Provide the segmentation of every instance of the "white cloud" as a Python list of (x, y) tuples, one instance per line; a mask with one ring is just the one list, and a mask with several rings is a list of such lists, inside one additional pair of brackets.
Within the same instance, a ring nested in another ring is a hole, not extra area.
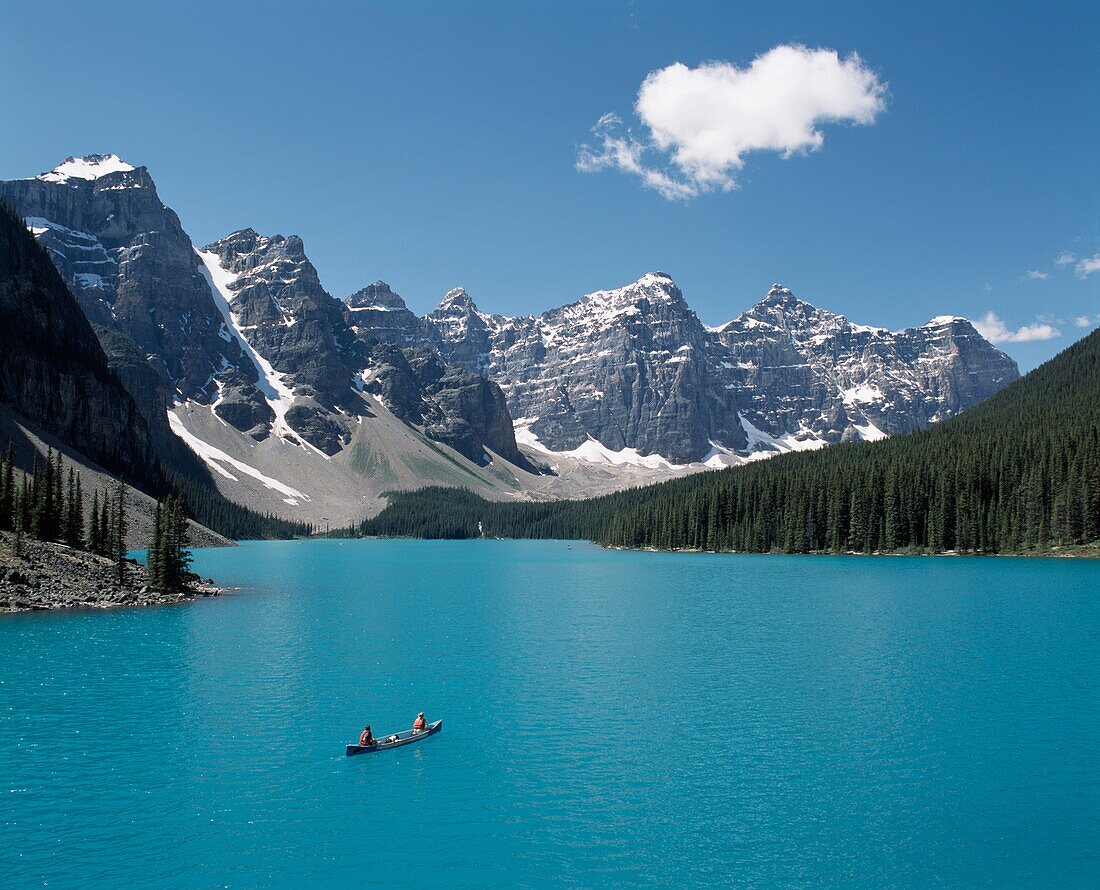
[(1074, 324), (1080, 328), (1084, 328), (1092, 326), (1093, 322), (1089, 316), (1085, 315), (1081, 315), (1074, 318)]
[(1061, 332), (1048, 323), (1037, 323), (1023, 326), (1014, 331), (1008, 328), (1003, 321), (992, 311), (988, 311), (981, 319), (971, 322), (975, 328), (981, 335), (994, 344), (1007, 343), (1018, 343), (1049, 340), (1061, 336)]
[(1021, 280), (1029, 281), (1036, 280), (1044, 280), (1049, 279), (1050, 275), (1046, 272), (1039, 270), (1028, 270), (1022, 278)]
[(986, 292), (992, 292), (993, 288), (992, 284), (988, 282), (983, 285), (983, 290)]
[[(751, 151), (774, 151), (785, 157), (820, 149), (825, 139), (819, 124), (841, 122), (870, 125), (885, 107), (886, 87), (855, 52), (842, 59), (834, 50), (782, 44), (758, 56), (744, 69), (725, 62), (706, 63), (692, 69), (680, 62), (649, 73), (639, 90), (635, 109), (647, 132), (643, 139), (622, 130), (622, 121), (614, 114), (603, 115), (592, 130), (597, 142), (580, 147), (576, 167), (584, 173), (614, 168), (640, 177), (645, 185), (674, 200), (716, 190), (728, 191), (738, 187), (736, 175)], [(647, 163), (645, 153), (660, 153), (668, 158), (665, 170)]]
[(1083, 279), (1093, 273), (1100, 271), (1100, 253), (1092, 257), (1083, 257), (1076, 263), (1075, 270), (1078, 276)]
[(1077, 259), (1075, 255), (1067, 251), (1063, 251), (1054, 261), (1054, 265), (1059, 267), (1073, 264)]

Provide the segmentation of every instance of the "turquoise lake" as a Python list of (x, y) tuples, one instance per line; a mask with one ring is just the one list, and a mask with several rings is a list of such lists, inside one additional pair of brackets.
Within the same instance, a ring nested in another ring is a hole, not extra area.
[[(1097, 886), (1100, 875), (1100, 562), (1087, 560), (740, 556), (611, 552), (580, 542), (312, 541), (263, 543), (196, 552), (196, 570), (236, 589), (231, 595), (176, 607), (0, 617), (0, 883), (4, 886), (409, 886), (431, 879), (442, 887), (736, 884), (755, 886)], [(346, 759), (343, 748), (370, 721), (377, 734), (407, 728), (418, 710), (445, 720), (443, 734), (402, 750)]]

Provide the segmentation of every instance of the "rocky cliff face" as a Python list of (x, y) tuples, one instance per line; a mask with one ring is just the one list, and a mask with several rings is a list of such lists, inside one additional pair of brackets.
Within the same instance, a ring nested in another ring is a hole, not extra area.
[(375, 340), (371, 353), (370, 370), (364, 373), (365, 390), (378, 396), (397, 417), (422, 429), (428, 437), (449, 446), (478, 465), (485, 465), (492, 459), (487, 449), (524, 469), (533, 469), (517, 447), (513, 425), (504, 395), (499, 386), (482, 376), (461, 368), (446, 366), (435, 352), (423, 346), (403, 347)]
[(271, 414), (251, 411), (255, 403), (247, 392), (226, 391), (214, 410), (226, 419), (240, 415), (241, 425), (253, 423), (252, 434), (261, 439), (271, 423), (279, 436), (298, 438), (332, 456), (348, 443), (351, 429), (349, 415), (354, 415), (363, 403), (355, 395), (351, 379), (364, 363), (346, 319), (345, 307), (325, 291), (299, 237), (264, 236), (246, 228), (203, 248), (199, 253), (214, 290), (224, 299), (228, 326), (245, 347), (257, 369)]
[(325, 292), (298, 236), (261, 236), (249, 228), (207, 246), (199, 253), (216, 288), (222, 293), (231, 311), (230, 325), (255, 355), (261, 373), (283, 402), (273, 404), (277, 423), (282, 421), (327, 455), (335, 454), (350, 442), (353, 416), (363, 412), (363, 402), (354, 390), (374, 391), (398, 417), (422, 429), (428, 437), (448, 445), (477, 464), (488, 462), (486, 447), (509, 460), (524, 462), (516, 446), (506, 402), (498, 387), (479, 375), (444, 366), (426, 346), (420, 322), (382, 281), (357, 292), (345, 304)]
[(405, 345), (426, 345), (429, 341), (423, 321), (408, 309), (403, 299), (384, 282), (379, 281), (360, 290), (346, 298), (346, 305), (349, 312), (349, 322), (354, 329), (383, 342)]
[(426, 317), (446, 361), (481, 372), (500, 383), (514, 417), (543, 444), (557, 451), (574, 450), (593, 438), (612, 452), (630, 448), (644, 455), (657, 454), (674, 461), (698, 460), (712, 449), (711, 439), (719, 439), (738, 449), (746, 443), (736, 419), (736, 404), (725, 391), (710, 384), (707, 332), (669, 276), (655, 272), (624, 288), (592, 293), (573, 304), (537, 316), (511, 319), (480, 314), (465, 292), (450, 292), (438, 310)]
[(776, 284), (756, 306), (719, 329), (713, 355), (721, 384), (735, 394), (743, 417), (756, 427), (758, 440), (765, 443), (768, 436), (785, 440), (789, 444), (831, 443), (852, 438), (872, 439), (912, 431), (957, 414), (1019, 377), (1015, 363), (981, 337), (967, 320), (954, 317), (936, 318), (924, 325), (898, 332), (850, 323), (846, 318), (814, 307), (796, 298), (789, 290)]
[(255, 384), (255, 376), (236, 343), (224, 330), (223, 318), (215, 306), (190, 241), (175, 213), (160, 201), (154, 182), (144, 167), (135, 167), (110, 154), (70, 159), (53, 170), (31, 179), (0, 182), (0, 195), (23, 214), (52, 255), (90, 319), (123, 332), (161, 369), (168, 391), (188, 400), (210, 401), (218, 394), (211, 378), (224, 367), (236, 368), (243, 385)]
[[(592, 293), (573, 304), (535, 316), (512, 318), (481, 313), (464, 290), (454, 290), (416, 327), (406, 318), (401, 337), (430, 342), (446, 362), (484, 375), (500, 384), (525, 441), (556, 452), (593, 451), (609, 461), (636, 462), (653, 455), (675, 464), (703, 461), (717, 465), (782, 451), (814, 448), (847, 439), (875, 439), (920, 428), (966, 409), (1018, 377), (1015, 362), (984, 340), (964, 318), (937, 318), (923, 326), (898, 332), (850, 323), (845, 317), (813, 307), (777, 284), (755, 307), (717, 330), (704, 328), (668, 275), (652, 273), (625, 287)], [(381, 327), (372, 333), (385, 338), (389, 332)]]
[[(112, 155), (94, 155), (83, 158), (70, 158), (51, 171), (30, 179), (0, 182), (0, 197), (9, 202), (27, 221), (40, 243), (46, 248), (87, 317), (103, 331), (111, 331), (134, 342), (133, 350), (117, 337), (103, 339), (110, 360), (135, 395), (147, 421), (158, 437), (169, 437), (160, 391), (171, 401), (188, 399), (210, 404), (225, 387), (263, 405), (262, 397), (256, 388), (257, 373), (225, 326), (189, 240), (176, 215), (161, 202), (146, 168), (133, 166)], [(161, 380), (154, 398), (129, 360), (135, 349), (153, 367)]]
[(107, 469), (146, 485), (158, 483), (159, 474), (152, 433), (131, 396), (111, 369), (90, 324), (49, 259), (19, 219), (0, 208), (0, 316), (5, 321), (0, 327), (0, 401)]
[[(257, 442), (271, 436), (333, 456), (347, 445), (364, 402), (357, 391), (371, 362), (371, 344), (363, 342), (352, 326), (355, 315), (387, 313), (395, 323), (412, 316), (384, 285), (364, 289), (354, 310), (325, 292), (298, 236), (263, 236), (247, 228), (196, 251), (174, 212), (161, 202), (148, 171), (108, 154), (74, 158), (32, 179), (0, 182), (0, 195), (26, 217), (35, 236), (46, 249), (88, 318), (95, 323), (113, 366), (132, 392), (162, 446), (178, 445), (167, 424), (166, 411), (173, 404), (192, 403), (209, 406), (217, 417)], [(510, 425), (511, 448), (501, 437), (498, 423), (471, 401), (442, 394), (470, 387), (444, 375), (417, 384), (438, 391), (428, 435), (462, 441), (481, 458), (480, 442), (502, 454), (516, 451)], [(401, 338), (396, 329), (386, 339)], [(151, 378), (142, 361), (155, 371)], [(469, 429), (464, 438), (455, 431)]]

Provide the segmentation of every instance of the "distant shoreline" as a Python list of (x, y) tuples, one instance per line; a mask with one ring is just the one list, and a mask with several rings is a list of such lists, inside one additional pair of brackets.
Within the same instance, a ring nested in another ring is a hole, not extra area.
[(433, 538), (403, 535), (370, 535), (358, 537), (330, 537), (319, 536), (314, 540), (400, 540), (434, 542), (441, 541), (484, 541), (488, 540), (505, 541), (554, 541), (564, 543), (589, 543), (607, 550), (626, 552), (676, 553), (722, 555), (787, 556), (934, 557), (964, 558), (968, 557), (1061, 558), (1100, 559), (1100, 544), (1062, 546), (1046, 551), (1020, 551), (991, 553), (950, 551), (932, 552), (915, 550), (875, 551), (868, 553), (861, 551), (823, 551), (793, 552), (778, 550), (762, 551), (709, 550), (693, 548), (682, 548), (670, 549), (651, 547), (627, 547), (603, 544), (592, 539), (516, 537), (471, 537)]

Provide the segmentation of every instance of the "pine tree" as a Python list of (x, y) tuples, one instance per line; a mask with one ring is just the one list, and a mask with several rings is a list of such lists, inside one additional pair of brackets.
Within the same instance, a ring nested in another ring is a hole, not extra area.
[(158, 504), (154, 518), (154, 530), (148, 553), (148, 567), (151, 584), (163, 590), (178, 590), (186, 588), (189, 582), (192, 557), (188, 549), (190, 542), (186, 515), (181, 496), (173, 495)]
[(154, 514), (154, 523), (152, 537), (148, 545), (146, 565), (151, 585), (159, 589), (164, 589), (163, 547), (165, 538), (163, 517), (164, 511), (164, 503), (158, 500)]
[(12, 439), (9, 439), (6, 453), (0, 465), (0, 530), (10, 530), (14, 528), (15, 522), (15, 502), (16, 492), (14, 480), (14, 451)]
[(188, 524), (181, 497), (176, 496), (170, 500), (172, 505), (169, 513), (170, 535), (170, 561), (172, 572), (171, 580), (177, 590), (188, 586), (192, 558), (189, 548), (190, 540)]
[(116, 561), (117, 577), (120, 584), (124, 583), (126, 570), (126, 536), (125, 495), (125, 484), (119, 480), (117, 487), (114, 507), (116, 519), (114, 525), (114, 551), (113, 555)]
[(65, 508), (64, 537), (67, 544), (72, 548), (80, 549), (84, 548), (83, 523), (84, 510), (82, 489), (79, 474), (70, 466), (68, 476), (68, 487)]
[(114, 539), (114, 512), (111, 505), (111, 496), (109, 491), (105, 490), (100, 512), (100, 526), (101, 556), (110, 557), (112, 553), (112, 543)]
[(97, 555), (102, 555), (103, 545), (103, 539), (100, 527), (100, 510), (98, 490), (94, 490), (87, 540), (87, 547), (90, 552)]
[(28, 492), (26, 474), (22, 481), (21, 489), (15, 493), (13, 500), (13, 525), (15, 534), (14, 547), (14, 553), (16, 557), (22, 557), (23, 553), (22, 545), (25, 526), (24, 517), (26, 513), (23, 501)]
[(50, 540), (60, 540), (63, 536), (63, 528), (66, 504), (64, 494), (65, 475), (62, 455), (59, 450), (56, 454), (56, 464), (53, 476), (54, 491), (52, 496), (53, 508), (51, 519), (51, 529), (53, 536)]

